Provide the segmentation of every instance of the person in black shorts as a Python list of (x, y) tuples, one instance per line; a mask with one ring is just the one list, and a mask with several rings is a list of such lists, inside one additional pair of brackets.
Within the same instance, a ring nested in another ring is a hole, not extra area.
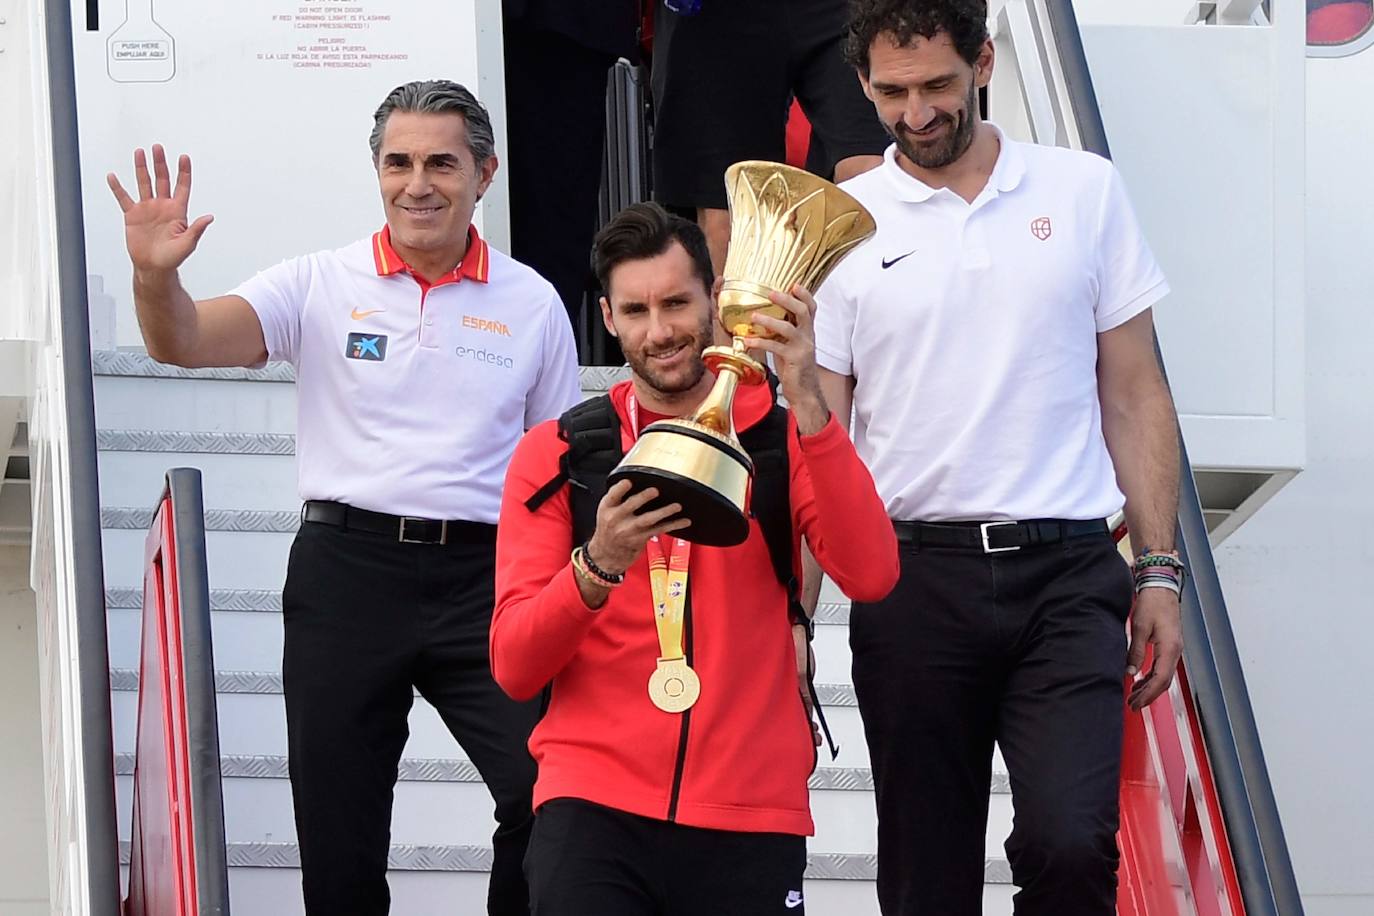
[(794, 95), (812, 125), (812, 143), (807, 168), (837, 182), (876, 166), (889, 142), (853, 71), (842, 58), (841, 41), (846, 19), (845, 0), (669, 0), (656, 8), (651, 87), (655, 109), (653, 178), (655, 199), (669, 207), (696, 211), (697, 220), (706, 233), (714, 267), (720, 273), (730, 235), (723, 172), (731, 163), (747, 159), (784, 160), (786, 118)]
[[(586, 291), (593, 277), (587, 257), (598, 225), (598, 209), (605, 135), (608, 72), (619, 58), (638, 59), (639, 0), (502, 0), (507, 142), (503, 154), (509, 175), (511, 256), (535, 269), (557, 289), (577, 335)], [(556, 164), (549, 163), (550, 149), (557, 149)]]

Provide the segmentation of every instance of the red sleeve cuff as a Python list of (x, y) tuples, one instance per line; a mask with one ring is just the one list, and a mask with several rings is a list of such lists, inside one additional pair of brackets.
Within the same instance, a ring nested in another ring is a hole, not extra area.
[(587, 625), (604, 606), (594, 609), (587, 606), (581, 593), (572, 563), (570, 562), (557, 574), (551, 582), (552, 593), (559, 607), (579, 624)]
[(803, 453), (808, 456), (824, 454), (848, 441), (848, 433), (840, 424), (832, 410), (829, 416), (827, 423), (816, 433), (809, 435), (799, 435), (799, 440)]

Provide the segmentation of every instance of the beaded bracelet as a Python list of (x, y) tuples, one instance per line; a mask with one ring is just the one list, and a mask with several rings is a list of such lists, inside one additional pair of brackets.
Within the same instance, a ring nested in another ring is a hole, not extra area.
[(572, 559), (575, 570), (593, 583), (609, 589), (621, 585), (624, 581), (625, 573), (611, 574), (597, 566), (590, 556), (584, 544), (573, 550)]
[(576, 575), (590, 584), (611, 590), (619, 584), (598, 576), (587, 567), (581, 546), (572, 551), (572, 564)]
[(1133, 562), (1134, 589), (1137, 594), (1147, 588), (1165, 588), (1177, 595), (1181, 595), (1187, 567), (1179, 560), (1177, 552), (1164, 552), (1146, 551)]
[(1134, 573), (1139, 574), (1144, 571), (1165, 568), (1176, 570), (1181, 573), (1185, 571), (1186, 567), (1179, 558), (1176, 552), (1147, 551), (1136, 558), (1132, 566)]

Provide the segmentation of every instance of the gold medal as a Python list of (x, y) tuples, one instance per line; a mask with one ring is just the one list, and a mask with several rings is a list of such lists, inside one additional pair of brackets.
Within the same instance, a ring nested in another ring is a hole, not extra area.
[(668, 713), (679, 713), (691, 708), (697, 701), (700, 695), (700, 679), (683, 658), (661, 659), (657, 660), (657, 668), (648, 680), (648, 693), (655, 706)]
[(683, 650), (683, 633), (687, 595), (688, 559), (691, 545), (684, 540), (674, 539), (670, 556), (664, 554), (659, 536), (653, 536), (648, 543), (650, 581), (654, 602), (655, 622), (658, 634), (660, 651), (656, 671), (649, 677), (648, 692), (651, 700), (658, 709), (670, 713), (680, 713), (692, 707), (698, 700), (700, 693), (700, 678), (686, 662)]

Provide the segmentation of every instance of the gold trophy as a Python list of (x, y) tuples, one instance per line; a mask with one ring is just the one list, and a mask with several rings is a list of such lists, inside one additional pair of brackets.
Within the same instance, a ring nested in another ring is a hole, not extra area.
[(731, 219), (731, 237), (718, 304), (719, 319), (733, 338), (733, 346), (707, 348), (703, 358), (717, 379), (706, 400), (692, 416), (655, 422), (644, 429), (637, 442), (608, 478), (609, 485), (628, 478), (636, 491), (655, 486), (660, 494), (644, 511), (676, 501), (693, 524), (673, 535), (703, 546), (731, 546), (744, 542), (750, 530), (745, 506), (754, 465), (738, 440), (731, 413), (737, 386), (764, 383), (765, 365), (747, 355), (746, 338), (769, 335), (750, 321), (754, 312), (790, 320), (791, 314), (768, 299), (770, 291), (788, 292), (796, 283), (813, 292), (844, 257), (877, 230), (872, 216), (857, 200), (833, 184), (805, 171), (769, 161), (742, 161), (727, 168), (725, 176)]

